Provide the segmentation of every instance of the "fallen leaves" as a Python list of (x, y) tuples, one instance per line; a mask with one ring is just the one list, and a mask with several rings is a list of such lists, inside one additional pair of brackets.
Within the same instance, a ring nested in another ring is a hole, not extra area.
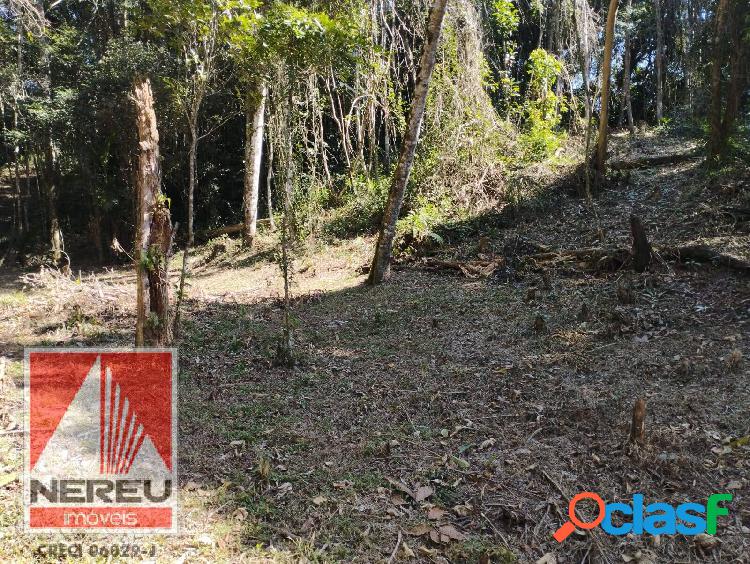
[(430, 540), (436, 544), (448, 544), (454, 541), (461, 541), (466, 540), (467, 535), (459, 530), (452, 524), (440, 524), (433, 526), (425, 523), (421, 523), (405, 531), (408, 536), (421, 537), (428, 536)]
[(494, 438), (490, 438), (485, 440), (479, 445), (479, 450), (485, 450), (495, 445), (496, 443), (496, 439)]
[(444, 518), (448, 513), (447, 511), (443, 509), (436, 506), (429, 509), (427, 516), (429, 520), (440, 520)]
[(420, 537), (428, 534), (432, 530), (431, 526), (425, 523), (421, 523), (411, 528), (406, 530), (405, 529), (405, 533), (410, 536)]
[(407, 495), (417, 502), (422, 502), (434, 494), (435, 490), (429, 486), (417, 486), (416, 490), (413, 490), (407, 486), (402, 482), (386, 476), (386, 480), (395, 488), (399, 491)]
[(425, 500), (433, 495), (435, 491), (432, 487), (428, 486), (420, 486), (412, 496), (416, 502), (420, 502)]
[(653, 554), (648, 551), (637, 550), (634, 554), (622, 554), (622, 560), (627, 563), (640, 564), (657, 564)]
[(430, 533), (430, 538), (435, 542), (446, 544), (452, 541), (462, 541), (466, 539), (466, 535), (458, 530), (453, 525), (447, 524), (441, 526), (437, 529), (433, 529)]

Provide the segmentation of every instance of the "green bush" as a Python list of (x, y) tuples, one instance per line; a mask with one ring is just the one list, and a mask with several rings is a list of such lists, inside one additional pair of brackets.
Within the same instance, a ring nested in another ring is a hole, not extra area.
[(529, 89), (524, 109), (525, 119), (521, 141), (525, 160), (539, 160), (548, 157), (558, 149), (564, 139), (564, 135), (558, 131), (562, 115), (567, 109), (564, 100), (559, 98), (554, 92), (553, 87), (562, 71), (562, 63), (553, 55), (542, 49), (536, 49), (531, 53), (527, 66), (529, 77)]
[(346, 237), (372, 233), (377, 229), (388, 196), (390, 184), (390, 176), (384, 175), (377, 179), (360, 176), (354, 178), (353, 183), (349, 181), (347, 189), (340, 197), (342, 204), (332, 210), (323, 225), (323, 233), (335, 237)]

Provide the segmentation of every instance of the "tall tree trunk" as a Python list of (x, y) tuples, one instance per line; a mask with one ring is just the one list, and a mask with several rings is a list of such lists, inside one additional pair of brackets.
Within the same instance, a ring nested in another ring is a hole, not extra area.
[(138, 210), (136, 225), (137, 318), (136, 331), (136, 346), (152, 345), (163, 346), (171, 342), (171, 326), (170, 322), (168, 264), (172, 240), (172, 229), (169, 209), (161, 191), (161, 177), (159, 139), (150, 80), (140, 77), (135, 80), (133, 97), (136, 107), (139, 144), (139, 154), (136, 186)]
[[(57, 266), (61, 262), (64, 249), (63, 237), (57, 211), (57, 187), (59, 179), (57, 174), (58, 168), (56, 161), (56, 153), (53, 140), (53, 132), (50, 126), (46, 132), (43, 149), (44, 161), (44, 173), (43, 171), (46, 210), (49, 223), (49, 237), (53, 260)], [(43, 88), (48, 104), (52, 105), (52, 95), (53, 89), (49, 50), (46, 34), (41, 34), (40, 38), (42, 58), (41, 65), (44, 70)], [(41, 21), (46, 21), (46, 15), (43, 1), (39, 0), (34, 4)]]
[(734, 47), (729, 55), (730, 71), (730, 77), (726, 95), (726, 102), (721, 127), (721, 136), (720, 150), (721, 154), (726, 150), (728, 142), (734, 130), (734, 126), (739, 112), (743, 94), (747, 84), (748, 65), (747, 60), (750, 53), (750, 40), (743, 39), (747, 8), (743, 8), (737, 3), (734, 7), (734, 14), (730, 15), (731, 27), (730, 44)]
[(713, 57), (711, 77), (710, 133), (708, 147), (709, 161), (717, 161), (722, 149), (723, 142), (722, 137), (722, 69), (725, 60), (726, 44), (724, 34), (726, 26), (726, 19), (729, 6), (729, 0), (719, 0), (715, 17), (714, 52)]
[(54, 148), (52, 143), (51, 132), (49, 132), (45, 142), (45, 171), (44, 176), (45, 198), (47, 209), (47, 215), (49, 219), (49, 232), (53, 261), (55, 265), (59, 265), (62, 259), (62, 255), (64, 251), (63, 237), (57, 211), (57, 182), (58, 178), (56, 173), (57, 167), (55, 161), (56, 157)]
[(588, 0), (584, 0), (580, 3), (583, 12), (580, 16), (577, 8), (572, 11), (576, 20), (575, 24), (583, 83), (585, 95), (584, 99), (585, 109), (585, 120), (586, 124), (585, 133), (585, 177), (582, 192), (579, 188), (579, 195), (591, 200), (590, 173), (590, 166), (591, 162), (590, 155), (593, 105), (590, 78), (590, 52), (588, 29), (588, 15), (587, 10), (589, 9)]
[(632, 0), (628, 0), (626, 11), (629, 19), (628, 24), (628, 28), (625, 34), (624, 46), (623, 77), (623, 100), (630, 134), (633, 135), (635, 132), (632, 108), (631, 89), (631, 45), (630, 26), (632, 22), (630, 18), (632, 4)]
[(606, 24), (604, 52), (602, 67), (601, 85), (601, 105), (597, 146), (596, 157), (596, 169), (600, 181), (604, 178), (606, 171), (607, 148), (608, 142), (608, 116), (610, 92), (611, 68), (614, 35), (616, 18), (618, 7), (618, 0), (610, 0)]
[(694, 79), (697, 68), (701, 68), (701, 56), (694, 56), (692, 52), (696, 43), (695, 37), (696, 35), (696, 17), (695, 0), (687, 0), (687, 45), (685, 51), (685, 60), (686, 86), (688, 97), (689, 108), (691, 117), (695, 117), (696, 104), (695, 106)]
[(403, 202), (405, 192), (413, 163), (425, 109), (430, 81), (435, 64), (435, 60), (448, 0), (434, 0), (427, 19), (427, 33), (418, 73), (407, 130), (404, 137), (399, 160), (394, 176), (388, 199), (369, 277), (369, 284), (380, 284), (389, 271), (396, 226)]
[(657, 126), (661, 123), (663, 116), (663, 53), (664, 49), (663, 38), (663, 32), (661, 8), (661, 4), (660, 0), (654, 0), (656, 35), (656, 53), (655, 57), (656, 77), (656, 116)]
[(197, 168), (198, 129), (197, 123), (198, 119), (197, 111), (191, 114), (189, 121), (189, 135), (190, 139), (189, 156), (188, 203), (187, 232), (188, 238), (188, 245), (192, 246), (194, 243), (194, 197), (196, 184)]
[[(16, 225), (17, 233), (20, 234), (24, 232), (23, 208), (23, 196), (21, 187), (20, 170), (20, 147), (17, 141), (13, 150), (14, 174), (16, 197), (16, 213), (17, 223)], [(17, 134), (18, 131), (19, 124), (18, 121), (18, 100), (16, 99), (13, 110), (14, 116), (14, 129)]]
[(261, 173), (262, 155), (262, 150), (265, 126), (265, 110), (268, 91), (266, 86), (263, 82), (254, 92), (249, 93), (246, 102), (246, 128), (245, 153), (244, 198), (243, 196), (244, 218), (243, 240), (246, 246), (251, 247), (257, 231), (258, 203)]

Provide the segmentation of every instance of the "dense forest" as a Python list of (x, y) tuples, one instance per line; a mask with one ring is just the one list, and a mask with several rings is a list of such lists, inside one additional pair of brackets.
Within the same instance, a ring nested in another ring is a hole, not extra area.
[[(158, 562), (634, 562), (747, 562), (750, 551), (750, 286), (750, 1), (740, 0), (0, 0), (0, 562), (56, 561), (67, 543), (84, 542), (92, 561), (130, 561), (100, 548), (134, 538), (18, 534), (25, 518), (23, 480), (30, 348), (102, 351), (167, 346), (178, 355), (179, 422), (177, 431), (181, 536), (138, 537)], [(686, 505), (707, 518), (679, 513)]]
[[(3, 240), (28, 262), (49, 252), (58, 266), (65, 251), (70, 262), (120, 260), (134, 242), (134, 192), (138, 143), (133, 92), (135, 77), (148, 77), (155, 92), (163, 187), (174, 222), (179, 222), (178, 241), (186, 242), (224, 226), (244, 223), (244, 242), (252, 244), (258, 217), (273, 220), (288, 205), (300, 232), (322, 230), (338, 236), (376, 229), (388, 195), (389, 179), (396, 166), (419, 70), (428, 2), (313, 2), (300, 5), (244, 1), (126, 2), (17, 0), (3, 3), (1, 8), (3, 164), (15, 187)], [(404, 206), (413, 228), (478, 211), (508, 199), (508, 179), (512, 171), (557, 155), (567, 135), (584, 136), (590, 153), (605, 129), (673, 124), (705, 130), (712, 160), (724, 158), (740, 145), (747, 85), (747, 4), (739, 1), (590, 2), (484, 1), (449, 4), (426, 105), (423, 131)]]

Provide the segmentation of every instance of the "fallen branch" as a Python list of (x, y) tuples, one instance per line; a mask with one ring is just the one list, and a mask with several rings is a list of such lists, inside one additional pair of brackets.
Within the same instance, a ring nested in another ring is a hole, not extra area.
[[(199, 234), (199, 238), (202, 240), (208, 240), (225, 235), (232, 235), (241, 233), (244, 228), (244, 223), (240, 223), (218, 228), (204, 231)], [(257, 222), (260, 226), (267, 223), (270, 224), (270, 218), (265, 218), (263, 219), (258, 219)]]
[(744, 272), (750, 272), (750, 262), (745, 261), (732, 256), (720, 253), (708, 247), (701, 245), (690, 245), (679, 247), (665, 247), (658, 249), (659, 254), (664, 258), (674, 260), (678, 262), (683, 262), (687, 260), (704, 263), (712, 263), (716, 265)]
[[(527, 257), (537, 262), (552, 261), (557, 261), (561, 262), (575, 260), (587, 262), (595, 271), (607, 271), (618, 270), (625, 266), (631, 261), (633, 256), (631, 250), (622, 248), (605, 249), (600, 247), (583, 249), (563, 250), (556, 252), (534, 254)], [(721, 253), (702, 245), (689, 245), (676, 247), (655, 247), (653, 251), (664, 259), (679, 262), (692, 261), (702, 263), (709, 263), (743, 272), (750, 273), (750, 262), (728, 255)]]
[(643, 168), (648, 168), (671, 164), (675, 164), (696, 159), (701, 157), (703, 153), (697, 152), (689, 152), (691, 153), (670, 154), (666, 155), (650, 156), (627, 161), (617, 161), (609, 163), (610, 169), (621, 171), (625, 171)]
[(750, 208), (742, 208), (736, 207), (727, 206), (720, 208), (721, 213), (725, 215), (731, 216), (734, 220), (738, 222), (742, 222), (750, 220)]
[(424, 266), (433, 270), (454, 270), (462, 273), (466, 276), (470, 278), (489, 277), (498, 268), (503, 264), (504, 259), (500, 258), (493, 260), (459, 261), (449, 261), (431, 258), (425, 258), (423, 261)]

